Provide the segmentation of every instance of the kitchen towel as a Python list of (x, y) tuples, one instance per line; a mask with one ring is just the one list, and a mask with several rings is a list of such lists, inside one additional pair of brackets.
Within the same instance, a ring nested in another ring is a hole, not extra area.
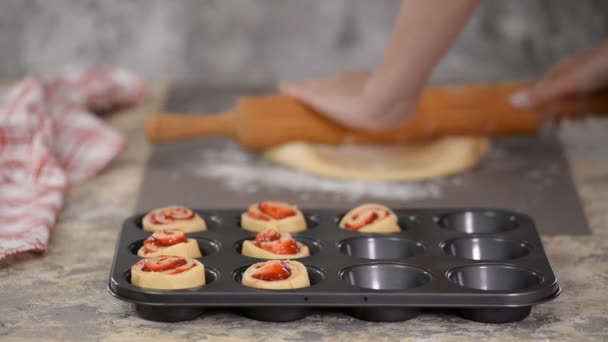
[(92, 68), (68, 70), (46, 77), (29, 76), (9, 89), (0, 100), (0, 260), (12, 255), (28, 252), (46, 252), (50, 231), (62, 206), (67, 185), (82, 182), (94, 176), (110, 162), (121, 150), (125, 143), (121, 135), (98, 118), (96, 114), (135, 105), (142, 100), (144, 92), (144, 82), (139, 76), (124, 70), (97, 67)]

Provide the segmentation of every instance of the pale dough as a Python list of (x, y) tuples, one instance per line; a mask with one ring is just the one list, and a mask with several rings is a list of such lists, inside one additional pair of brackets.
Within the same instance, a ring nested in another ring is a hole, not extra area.
[(338, 146), (316, 145), (299, 142), (288, 143), (265, 151), (263, 155), (267, 159), (286, 166), (309, 173), (325, 177), (342, 179), (376, 181), (420, 181), (464, 172), (474, 167), (489, 148), (490, 142), (488, 138), (482, 137), (448, 137), (428, 142), (405, 145), (376, 146), (368, 145), (348, 145)]
[(305, 231), (307, 227), (306, 221), (301, 211), (297, 207), (281, 202), (272, 202), (266, 201), (269, 203), (276, 204), (288, 207), (297, 213), (293, 216), (288, 217), (281, 219), (275, 219), (269, 216), (267, 220), (262, 220), (249, 216), (247, 211), (256, 209), (259, 203), (252, 204), (248, 209), (248, 210), (241, 215), (241, 227), (245, 230), (253, 232), (260, 232), (270, 228), (274, 229), (281, 232), (295, 233)]
[[(183, 258), (188, 261), (185, 265), (175, 268), (159, 272), (147, 271), (142, 271), (143, 266), (147, 259), (142, 260), (131, 267), (131, 283), (135, 286), (152, 289), (164, 289), (168, 290), (198, 288), (206, 284), (204, 265), (200, 262), (196, 260), (188, 258)], [(180, 268), (187, 269), (181, 273), (173, 274), (170, 273)]]
[(339, 224), (342, 229), (347, 229), (345, 225), (349, 223), (354, 225), (363, 223), (371, 215), (375, 215), (376, 219), (368, 224), (363, 225), (361, 229), (353, 230), (362, 233), (396, 233), (401, 231), (401, 230), (398, 224), (398, 218), (391, 209), (379, 204), (370, 203), (361, 205), (351, 210), (343, 216)]
[(295, 254), (280, 254), (274, 253), (259, 247), (255, 245), (255, 241), (247, 240), (243, 242), (242, 249), (242, 254), (246, 256), (255, 258), (264, 259), (296, 259), (305, 257), (310, 256), (309, 248), (305, 245), (297, 241), (295, 241), (300, 251)]
[[(144, 230), (153, 232), (165, 229), (169, 230), (172, 229), (177, 229), (187, 233), (205, 231), (207, 230), (206, 223), (202, 217), (196, 213), (191, 211), (191, 209), (179, 206), (170, 206), (156, 209), (147, 214), (142, 220), (142, 225)], [(189, 214), (191, 212), (195, 215), (189, 219), (167, 219), (165, 223), (160, 224), (152, 222), (151, 217), (154, 215), (162, 215), (163, 211), (170, 211), (175, 209), (180, 210), (187, 210)]]
[(254, 278), (251, 276), (256, 272), (256, 267), (264, 265), (266, 263), (279, 262), (281, 261), (269, 261), (257, 263), (250, 266), (243, 274), (242, 283), (245, 286), (261, 289), (280, 290), (285, 290), (309, 287), (310, 283), (306, 267), (301, 262), (287, 260), (282, 261), (287, 265), (291, 273), (291, 275), (285, 280), (267, 281)]
[(197, 241), (194, 239), (189, 239), (185, 242), (177, 243), (177, 244), (163, 248), (157, 251), (150, 253), (145, 253), (145, 247), (143, 246), (139, 249), (137, 255), (144, 258), (150, 258), (158, 256), (165, 255), (185, 257), (194, 258), (199, 258), (203, 256), (199, 248)]

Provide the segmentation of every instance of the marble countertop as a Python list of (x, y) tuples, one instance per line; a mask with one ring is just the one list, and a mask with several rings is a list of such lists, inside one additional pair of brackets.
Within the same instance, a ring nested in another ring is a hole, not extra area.
[(189, 322), (161, 323), (142, 320), (135, 313), (131, 305), (111, 297), (106, 288), (115, 244), (121, 221), (133, 211), (149, 150), (143, 136), (142, 121), (147, 114), (160, 108), (166, 93), (167, 87), (158, 86), (150, 90), (145, 105), (135, 110), (109, 117), (110, 123), (129, 138), (129, 146), (106, 170), (93, 180), (72, 188), (67, 195), (66, 204), (52, 233), (48, 254), (42, 256), (30, 255), (11, 260), (0, 267), (0, 339), (107, 340), (209, 340), (218, 341), (241, 340), (405, 340), (432, 340), (455, 341), (475, 339), (503, 341), (524, 340), (600, 340), (608, 338), (608, 303), (605, 299), (608, 287), (608, 122), (599, 119), (565, 126), (562, 136), (575, 180), (593, 234), (580, 236), (556, 236), (544, 238), (545, 246), (564, 291), (558, 299), (534, 308), (530, 317), (518, 323), (493, 325), (470, 322), (454, 315), (423, 314), (412, 320), (396, 323), (374, 323), (362, 321), (337, 313), (316, 314), (299, 321), (287, 323), (264, 323), (225, 313), (219, 313)]

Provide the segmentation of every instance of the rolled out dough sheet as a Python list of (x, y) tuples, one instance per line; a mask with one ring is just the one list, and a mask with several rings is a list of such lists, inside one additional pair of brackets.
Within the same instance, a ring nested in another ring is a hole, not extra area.
[(300, 142), (294, 142), (282, 145), (264, 152), (263, 156), (272, 161), (299, 170), (320, 176), (341, 179), (377, 181), (420, 181), (464, 172), (474, 167), (490, 147), (490, 142), (488, 138), (480, 137), (447, 137), (432, 141), (407, 145), (382, 146), (378, 145), (349, 145), (337, 146), (317, 145)]

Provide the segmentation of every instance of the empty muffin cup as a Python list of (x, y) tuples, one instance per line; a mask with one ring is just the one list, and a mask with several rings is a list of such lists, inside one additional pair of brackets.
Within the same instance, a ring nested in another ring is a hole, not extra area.
[(457, 212), (444, 215), (439, 219), (438, 223), (441, 227), (469, 234), (482, 233), (498, 233), (503, 232), (517, 228), (519, 224), (515, 217), (509, 214), (491, 211), (466, 211), (464, 212)]
[(349, 256), (375, 260), (380, 259), (403, 259), (424, 253), (424, 247), (420, 243), (398, 237), (356, 237), (343, 240), (338, 243), (338, 248), (340, 252)]
[(532, 288), (542, 282), (542, 277), (533, 271), (525, 268), (506, 265), (473, 265), (458, 268), (448, 272), (448, 278), (453, 282), (463, 287), (480, 290), (491, 291), (519, 291)]
[(466, 238), (451, 240), (443, 243), (442, 248), (445, 253), (452, 256), (473, 260), (492, 260), (496, 261), (516, 259), (529, 254), (531, 248), (526, 244), (519, 241), (498, 239), (496, 238)]
[[(422, 286), (429, 282), (431, 278), (429, 273), (422, 269), (408, 265), (391, 263), (384, 263), (380, 264), (373, 264), (361, 265), (348, 268), (340, 272), (340, 276), (347, 285), (364, 289), (381, 290), (402, 290), (414, 288)], [(388, 322), (404, 321), (416, 317), (419, 313), (419, 308), (398, 308), (365, 306), (366, 307), (355, 307), (351, 308), (350, 313), (353, 317), (367, 321)]]
[(347, 285), (364, 289), (383, 290), (401, 290), (414, 288), (422, 286), (429, 282), (431, 278), (429, 273), (422, 269), (408, 265), (392, 263), (383, 263), (379, 264), (372, 264), (360, 265), (348, 268), (340, 272), (340, 276)]

